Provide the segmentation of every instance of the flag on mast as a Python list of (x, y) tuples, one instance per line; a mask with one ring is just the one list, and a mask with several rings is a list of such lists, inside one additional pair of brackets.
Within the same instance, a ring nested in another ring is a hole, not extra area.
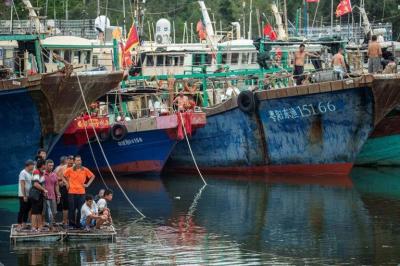
[(133, 23), (130, 29), (126, 42), (124, 50), (125, 52), (129, 52), (130, 51), (139, 44), (139, 38), (135, 24)]
[(337, 7), (336, 12), (336, 16), (339, 17), (352, 12), (352, 9), (351, 0), (341, 0), (338, 6)]

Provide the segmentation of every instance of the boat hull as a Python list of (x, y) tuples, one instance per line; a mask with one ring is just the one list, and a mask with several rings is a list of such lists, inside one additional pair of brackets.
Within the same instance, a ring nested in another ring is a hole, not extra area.
[[(200, 169), (206, 173), (267, 173), (315, 175), (338, 175), (349, 174), (356, 158), (375, 126), (399, 98), (398, 94), (392, 96), (391, 100), (384, 104), (387, 95), (384, 86), (372, 86), (372, 81), (364, 82), (359, 80), (348, 82), (330, 82), (307, 86), (303, 86), (280, 90), (257, 92), (256, 96), (259, 102), (256, 112), (249, 114), (242, 112), (234, 102), (224, 103), (225, 107), (211, 113), (207, 118), (208, 123), (206, 127), (198, 130), (191, 140), (191, 146)], [(167, 168), (175, 170), (179, 169), (186, 172), (194, 171), (188, 150), (184, 143), (179, 143), (172, 155)]]
[(356, 165), (367, 166), (400, 166), (400, 112), (396, 110), (393, 114), (391, 114), (383, 119), (378, 125), (370, 137), (365, 144), (356, 160)]
[[(142, 173), (158, 175), (161, 172), (168, 158), (177, 141), (170, 137), (166, 129), (156, 130), (137, 132), (129, 132), (123, 140), (118, 142), (110, 139), (101, 143), (105, 155), (114, 173), (121, 175), (126, 175)], [(80, 146), (74, 145), (65, 145), (62, 138), (54, 148), (50, 155), (51, 157), (56, 158), (65, 155), (73, 155), (77, 154), (81, 155), (84, 165), (97, 173), (97, 164), (101, 172), (107, 174), (110, 172), (99, 145), (96, 141), (91, 142), (90, 146), (86, 144)], [(92, 155), (91, 147), (93, 151)]]
[(17, 196), (18, 186), (18, 174), (23, 168), (26, 160), (35, 158), (35, 154), (40, 147), (50, 151), (67, 126), (84, 108), (82, 97), (82, 90), (88, 102), (95, 100), (117, 86), (124, 76), (122, 72), (79, 73), (79, 82), (76, 74), (66, 77), (60, 73), (30, 76), (26, 78), (3, 81), (0, 86), (0, 122), (1, 128), (0, 141), (1, 145), (0, 152), (0, 171), (2, 175), (0, 179), (0, 196), (11, 197)]

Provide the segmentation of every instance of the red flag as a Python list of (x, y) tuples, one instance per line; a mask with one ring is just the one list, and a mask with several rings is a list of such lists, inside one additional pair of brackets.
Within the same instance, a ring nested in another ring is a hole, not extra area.
[(130, 29), (126, 42), (124, 52), (129, 51), (133, 49), (133, 48), (139, 44), (139, 37), (137, 31), (137, 30), (134, 24), (133, 24)]
[(338, 6), (337, 7), (336, 12), (336, 16), (339, 17), (352, 12), (352, 8), (351, 1), (349, 0), (341, 0)]
[(270, 24), (266, 24), (263, 31), (264, 35), (264, 36), (268, 36), (271, 41), (273, 41), (277, 39), (277, 35)]

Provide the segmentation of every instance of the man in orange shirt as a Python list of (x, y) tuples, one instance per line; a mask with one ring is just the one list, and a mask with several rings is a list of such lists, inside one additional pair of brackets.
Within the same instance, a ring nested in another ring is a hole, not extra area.
[(93, 173), (87, 168), (82, 166), (82, 159), (78, 154), (74, 159), (74, 166), (66, 169), (64, 173), (64, 177), (68, 183), (68, 204), (69, 208), (68, 213), (69, 221), (69, 225), (73, 227), (80, 227), (80, 210), (85, 201), (85, 189), (90, 186), (93, 181), (95, 177)]

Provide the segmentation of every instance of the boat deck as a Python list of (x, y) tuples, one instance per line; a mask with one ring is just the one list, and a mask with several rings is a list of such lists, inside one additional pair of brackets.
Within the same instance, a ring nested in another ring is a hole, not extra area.
[(39, 232), (32, 232), (29, 224), (26, 229), (18, 230), (17, 224), (13, 224), (11, 227), (10, 236), (10, 240), (13, 244), (24, 242), (51, 242), (74, 241), (114, 241), (116, 235), (116, 231), (113, 225), (103, 226), (99, 229), (92, 228), (90, 231), (79, 229), (65, 229), (59, 224), (54, 226), (53, 230), (46, 228), (47, 230)]

